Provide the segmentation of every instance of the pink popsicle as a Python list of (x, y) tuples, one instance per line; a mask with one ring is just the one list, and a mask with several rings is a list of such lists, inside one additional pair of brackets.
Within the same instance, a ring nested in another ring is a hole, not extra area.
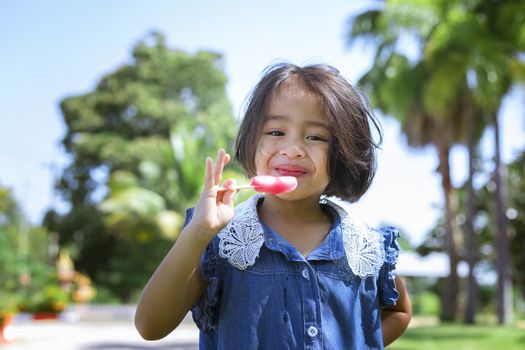
[[(277, 176), (279, 177), (268, 175), (259, 175), (252, 178), (249, 184), (243, 185), (239, 185), (235, 186), (235, 190), (249, 189), (253, 189), (259, 192), (263, 192), (267, 193), (276, 194), (293, 191), (297, 186), (297, 179), (292, 176)], [(217, 188), (218, 191), (224, 191), (225, 189), (221, 187)]]
[(277, 177), (268, 175), (259, 175), (252, 178), (250, 184), (258, 192), (263, 192), (267, 193), (276, 194), (293, 191), (297, 186), (297, 179), (292, 176), (281, 176)]

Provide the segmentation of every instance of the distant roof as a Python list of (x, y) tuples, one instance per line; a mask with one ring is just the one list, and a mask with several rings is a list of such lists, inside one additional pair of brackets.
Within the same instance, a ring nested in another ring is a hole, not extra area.
[(399, 256), (396, 268), (397, 272), (400, 276), (411, 277), (430, 277), (436, 278), (449, 276), (449, 267), (448, 256), (443, 253), (432, 253), (423, 257), (414, 252), (401, 252)]
[[(435, 252), (423, 257), (414, 252), (401, 252), (396, 266), (397, 274), (403, 277), (418, 277), (439, 278), (449, 276), (449, 261), (448, 256), (444, 253)], [(497, 280), (497, 276), (496, 272), (486, 267), (477, 266), (474, 270), (475, 277), (478, 283), (482, 285), (493, 286)], [(466, 261), (459, 261), (457, 267), (457, 272), (460, 279), (468, 277), (469, 267)]]

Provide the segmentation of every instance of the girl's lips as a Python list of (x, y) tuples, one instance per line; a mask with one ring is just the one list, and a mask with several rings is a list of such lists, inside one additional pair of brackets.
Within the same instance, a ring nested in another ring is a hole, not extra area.
[(289, 176), (300, 177), (304, 175), (308, 172), (305, 168), (297, 166), (280, 166), (276, 168), (276, 169), (280, 176)]

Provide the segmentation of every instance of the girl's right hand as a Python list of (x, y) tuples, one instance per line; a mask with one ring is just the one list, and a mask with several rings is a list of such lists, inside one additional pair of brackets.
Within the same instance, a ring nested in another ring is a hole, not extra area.
[(192, 231), (198, 232), (198, 239), (207, 244), (215, 235), (231, 221), (234, 215), (234, 199), (236, 192), (236, 181), (233, 179), (226, 180), (222, 185), (223, 189), (217, 190), (220, 183), (224, 167), (230, 160), (230, 155), (226, 153), (223, 149), (219, 149), (217, 159), (214, 166), (213, 161), (210, 157), (206, 157), (206, 170), (204, 188), (196, 207), (191, 221), (188, 226), (192, 226)]

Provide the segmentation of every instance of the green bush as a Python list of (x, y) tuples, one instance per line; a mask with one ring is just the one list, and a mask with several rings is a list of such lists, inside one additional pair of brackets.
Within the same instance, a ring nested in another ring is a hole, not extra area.
[(97, 304), (117, 304), (121, 303), (120, 299), (113, 293), (108, 289), (104, 287), (97, 287), (97, 292), (93, 299), (91, 301), (92, 303)]
[(440, 299), (438, 293), (436, 290), (436, 281), (428, 278), (417, 277), (415, 278), (409, 278), (405, 279), (405, 283), (409, 292), (412, 309), (414, 315), (437, 316), (440, 312)]
[(29, 266), (29, 273), (31, 277), (30, 282), (23, 286), (19, 294), (20, 298), (18, 305), (18, 309), (23, 312), (62, 312), (70, 301), (69, 293), (62, 289), (60, 286), (55, 268), (45, 264), (40, 263)]
[(419, 327), (410, 327), (401, 337), (388, 347), (389, 350), (446, 350), (450, 349), (457, 350), (491, 350), (495, 349), (514, 350), (523, 349), (524, 330), (514, 326), (476, 325), (448, 324), (438, 324), (438, 325)]
[(425, 291), (419, 296), (420, 302), (420, 307), (419, 314), (424, 315), (439, 315), (440, 311), (440, 300), (438, 296), (433, 292)]
[(61, 289), (59, 285), (48, 285), (38, 292), (32, 295), (29, 302), (29, 311), (34, 312), (48, 312), (55, 313), (62, 312), (65, 308), (69, 302), (69, 297), (68, 293)]
[(8, 317), (17, 312), (17, 308), (18, 298), (14, 293), (10, 293), (0, 290), (0, 325), (3, 324), (4, 320)]

